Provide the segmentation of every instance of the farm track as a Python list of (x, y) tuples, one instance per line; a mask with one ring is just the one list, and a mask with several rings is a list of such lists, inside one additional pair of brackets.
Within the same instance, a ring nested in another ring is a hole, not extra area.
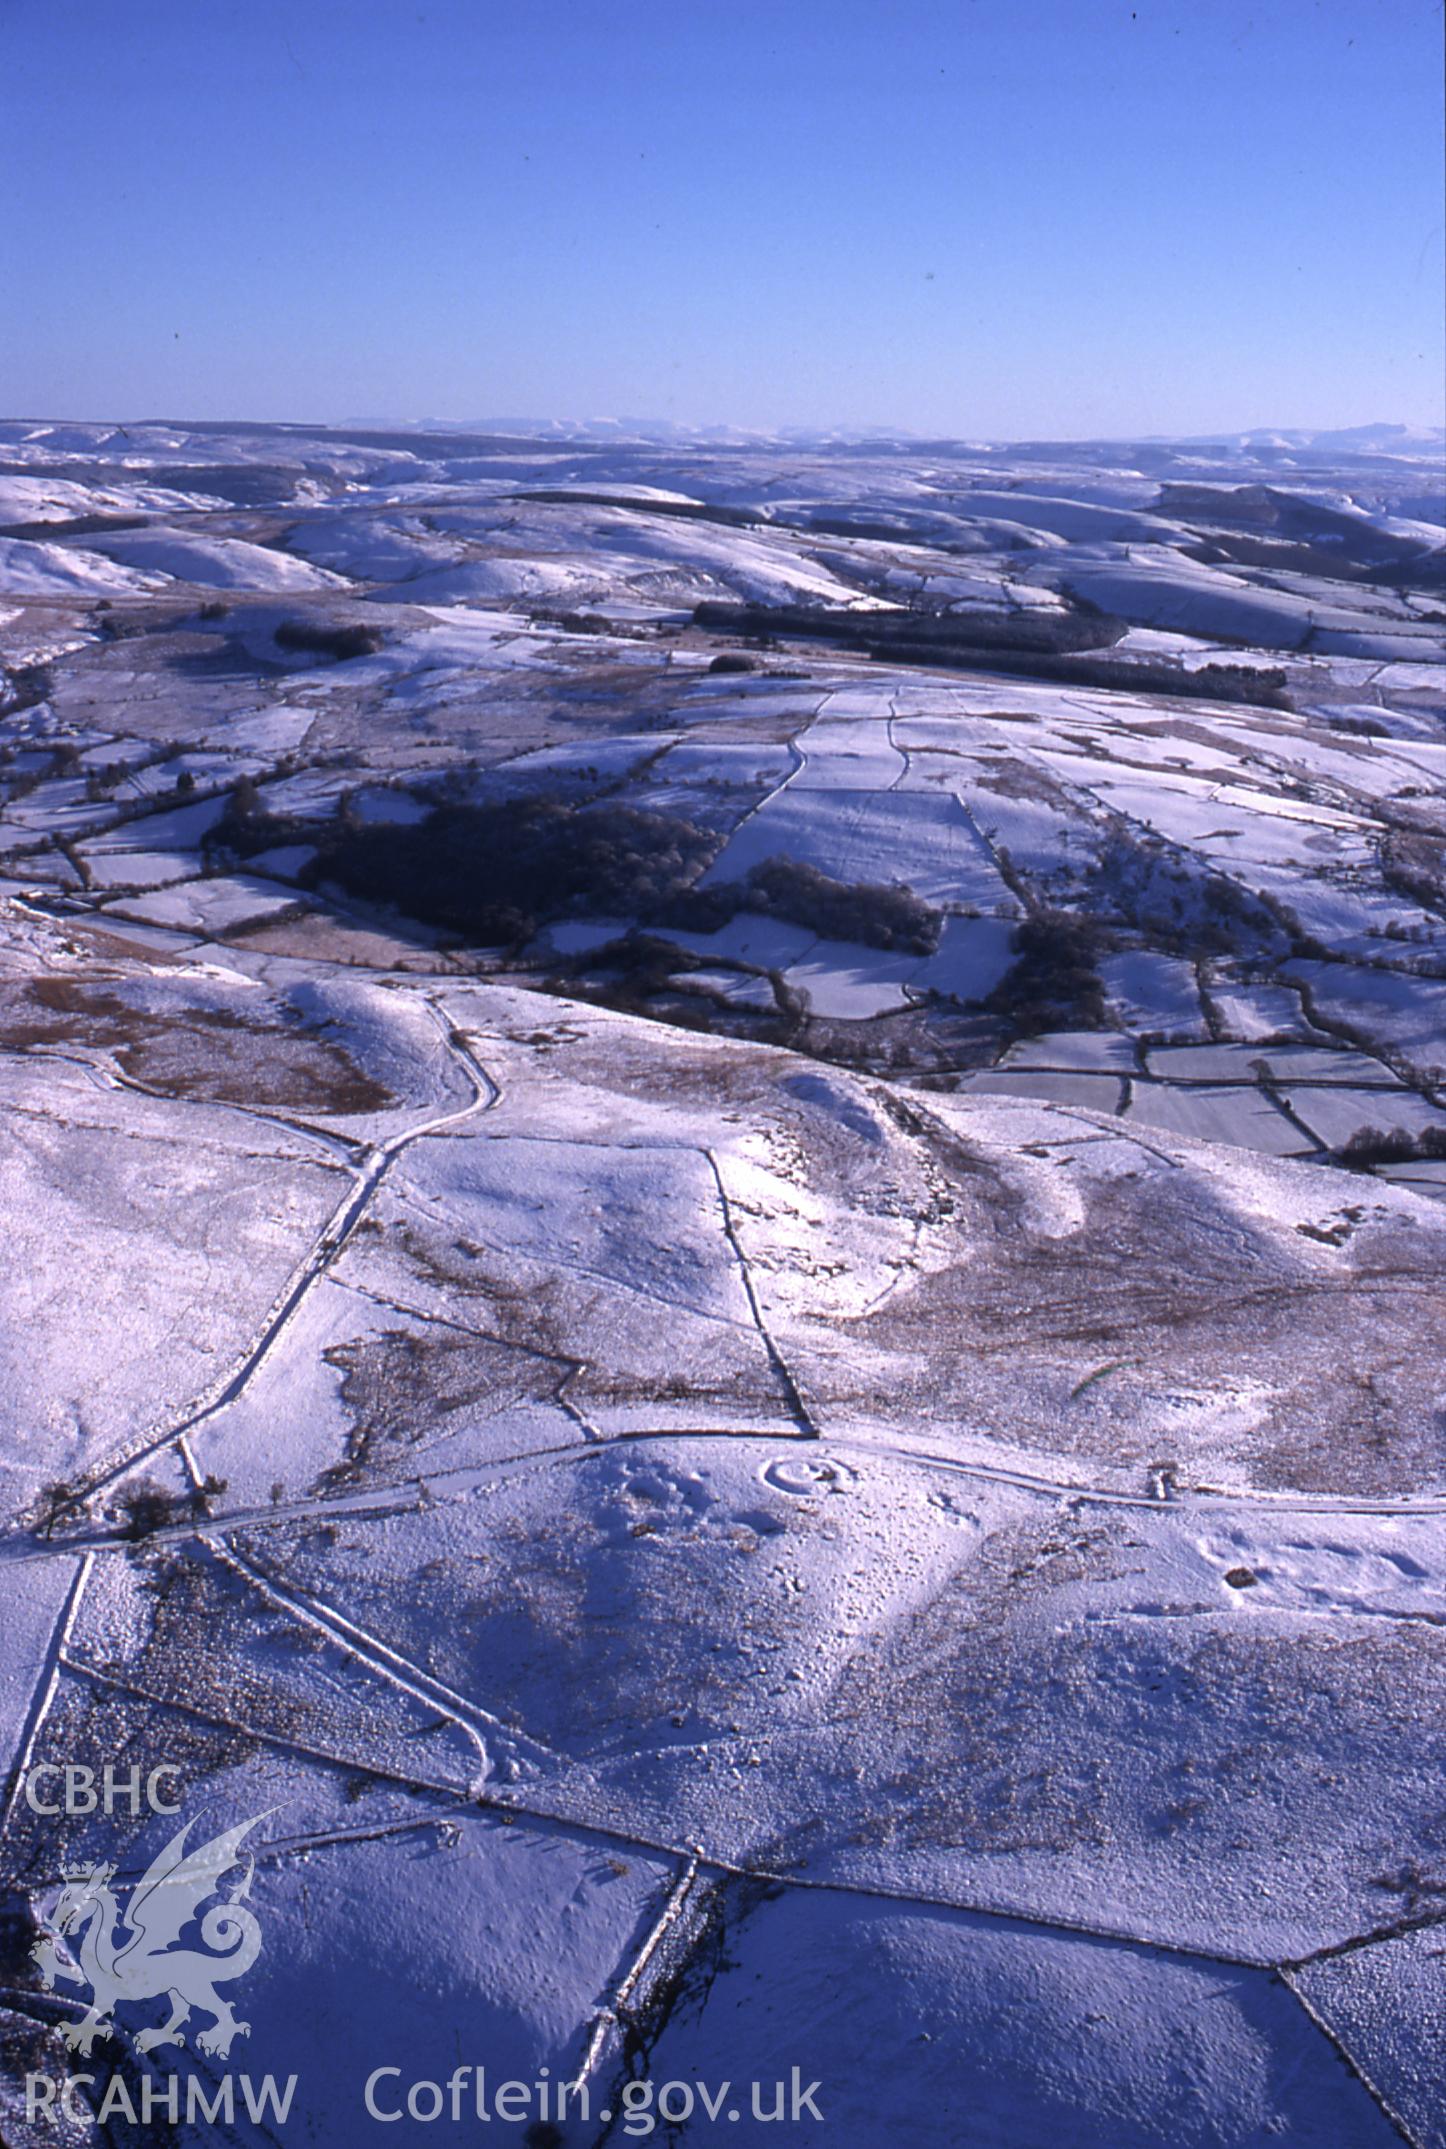
[[(237, 1399), (284, 1337), (306, 1297), (354, 1233), (393, 1164), (412, 1144), (461, 1125), (501, 1101), (502, 1092), (434, 998), (427, 1003), (473, 1095), (460, 1109), (438, 1113), (376, 1145), (356, 1172), (353, 1188), (322, 1231), (239, 1362), (210, 1395), (162, 1428), (153, 1429), (111, 1456), (74, 1487), (79, 1499), (92, 1499), (138, 1465), (168, 1447), (175, 1448), (194, 1486), (201, 1486), (186, 1437)], [(92, 1552), (83, 1549), (53, 1638), (48, 1665), (21, 1747), (24, 1755), (33, 1752), (57, 1687), (68, 1637), (75, 1624), (92, 1567)], [(1, 1837), (13, 1811), (22, 1759), (0, 1827)], [(16, 1548), (7, 1545), (2, 1556), (14, 1559)]]

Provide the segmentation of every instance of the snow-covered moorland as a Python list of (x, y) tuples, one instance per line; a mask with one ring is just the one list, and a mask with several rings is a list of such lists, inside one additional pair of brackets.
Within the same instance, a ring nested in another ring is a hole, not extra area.
[[(63, 2075), (86, 1995), (46, 1969), (68, 1871), (104, 1858), (133, 1884), (175, 1828), (151, 1813), (37, 1814), (24, 1791), (35, 1766), (172, 1765), (208, 1834), (259, 1814), (247, 1900), (264, 1933), (230, 2054), (135, 2043), (162, 2008), (129, 2010), (85, 2064), (101, 2078), (298, 2076), (289, 2140), (355, 2142), (371, 2068), (445, 2084), (460, 2061), (579, 2094), (496, 2137), (572, 2148), (623, 2140), (626, 2083), (734, 2085), (729, 2142), (1077, 2145), (1446, 2144), (1439, 2029), (1446, 1516), (1446, 517), (1439, 443), (1399, 437), (1026, 445), (0, 424), (0, 1353), (0, 1741), (4, 1748), (0, 2135), (20, 2142), (109, 2140), (87, 2116), (26, 2119), (25, 2074)], [(784, 2127), (751, 2114), (797, 2066), (826, 2117)], [(711, 2140), (700, 2109), (654, 2138)]]

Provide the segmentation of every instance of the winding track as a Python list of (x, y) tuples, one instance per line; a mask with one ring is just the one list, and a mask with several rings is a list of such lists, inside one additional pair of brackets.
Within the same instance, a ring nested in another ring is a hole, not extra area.
[[(470, 1736), (478, 1755), (479, 1773), (464, 1793), (447, 1784), (407, 1779), (411, 1788), (448, 1810), (477, 1805), (675, 1861), (658, 1917), (620, 1971), (587, 2034), (582, 2074), (598, 2070), (627, 2018), (647, 2006), (650, 1987), (665, 1970), (666, 1941), (683, 1934), (691, 1902), (711, 1882), (741, 1879), (956, 1910), (1204, 1960), (1278, 1970), (1324, 2036), (1335, 2042), (1288, 1974), (1295, 1967), (1173, 1945), (1137, 1932), (879, 1886), (835, 1882), (771, 1868), (765, 1861), (734, 1864), (691, 1846), (569, 1821), (485, 1781), (489, 1738), (499, 1737), (555, 1767), (559, 1757), (405, 1659), (388, 1642), (317, 1599), (289, 1589), (232, 1544), (226, 1534), (244, 1525), (262, 1529), (317, 1510), (383, 1513), (389, 1502), (372, 1491), (362, 1499), (306, 1503), (167, 1530), (164, 1539), (198, 1539), (302, 1624), (314, 1626), (412, 1699), (438, 1710)], [(361, 1151), (289, 1121), (293, 1131), (327, 1143), (352, 1184), (229, 1375), (179, 1417), (112, 1453), (83, 1489), (99, 1493), (151, 1455), (172, 1447), (199, 1486), (187, 1436), (239, 1398), (284, 1340), (309, 1294), (354, 1235), (396, 1161), (415, 1143), (471, 1122), (501, 1101), (500, 1087), (449, 1023), (441, 999), (428, 993), (426, 1002), (471, 1090), (468, 1101)], [(721, 1221), (764, 1347), (787, 1398), (796, 1437), (819, 1439), (862, 1458), (882, 1455), (904, 1466), (1004, 1484), (1064, 1502), (1126, 1509), (1158, 1506), (1158, 1496), (1081, 1483), (819, 1427), (778, 1350), (758, 1302), (716, 1156), (704, 1149), (719, 1195)], [(113, 1536), (17, 1550), (14, 1556), (74, 1562), (74, 1572), (36, 1691), (21, 1750), (22, 1765), (32, 1755), (62, 1677), (71, 1675), (187, 1712), (187, 1701), (128, 1688), (72, 1651), (71, 1638), (96, 1557), (126, 1550)], [(1402, 1501), (1199, 1488), (1184, 1494), (1192, 1513), (1396, 1516), (1446, 1514), (1446, 1499)], [(779, 1441), (786, 1432), (732, 1426), (631, 1431), (608, 1439), (607, 1445), (711, 1439)], [(586, 1441), (497, 1459), (482, 1473), (490, 1478), (577, 1463), (598, 1449)], [(1395, 1921), (1316, 1952), (1325, 1956), (1446, 1920), (1446, 1913), (1432, 1911)], [(358, 1766), (353, 1758), (267, 1735), (237, 1721), (230, 1729), (332, 1765)], [(431, 1499), (447, 1480), (422, 1480), (397, 1492), (396, 1501)], [(93, 1079), (139, 1090), (145, 1087), (91, 1066)], [(1127, 1137), (1170, 1163), (1177, 1161), (1131, 1132)], [(796, 746), (797, 764), (779, 790), (803, 770), (807, 756)], [(1094, 1129), (1093, 1117), (1063, 1113)]]
[[(462, 1107), (434, 1115), (375, 1144), (355, 1172), (354, 1186), (323, 1229), (296, 1273), (273, 1305), (253, 1341), (229, 1375), (201, 1401), (161, 1428), (150, 1430), (111, 1455), (76, 1488), (81, 1499), (92, 1499), (137, 1465), (165, 1449), (174, 1447), (194, 1487), (202, 1485), (186, 1437), (241, 1396), (286, 1332), (309, 1293), (351, 1238), (396, 1159), (414, 1144), (465, 1123), (500, 1103), (503, 1091), (475, 1055), (462, 1032), (451, 1023), (437, 995), (427, 995), (426, 1003), (472, 1095)], [(19, 1760), (0, 1822), (1, 1840), (13, 1815), (24, 1770), (44, 1724), (66, 1662), (66, 1649), (92, 1569), (93, 1548), (82, 1548), (74, 1581), (54, 1630), (36, 1700), (23, 1737)]]

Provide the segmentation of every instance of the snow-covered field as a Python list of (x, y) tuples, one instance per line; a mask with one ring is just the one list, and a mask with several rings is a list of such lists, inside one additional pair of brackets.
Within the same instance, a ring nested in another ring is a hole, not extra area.
[[(173, 1765), (197, 1841), (258, 1815), (243, 1903), (263, 1934), (230, 2051), (137, 2045), (167, 2003), (126, 2001), (84, 2065), (102, 2081), (298, 2077), (286, 2127), (239, 2112), (227, 2139), (348, 2145), (370, 2133), (360, 2085), (383, 2067), (382, 2107), (467, 2065), (533, 2086), (524, 2116), (473, 2130), (531, 2146), (712, 2140), (705, 2089), (730, 2141), (1123, 2149), (1446, 2144), (1440, 2034), (1446, 1411), (1439, 1342), (1446, 1263), (1446, 511), (1430, 442), (1039, 447), (676, 441), (0, 425), (0, 1355), (0, 1885), (0, 2135), (21, 2144), (151, 2138), (86, 2116), (26, 2116), (26, 2072), (66, 2073), (84, 1940), (56, 1923), (78, 1866), (111, 1861), (122, 1900), (178, 1825), (152, 1813), (36, 1813), (24, 1790), (36, 1766)], [(767, 2118), (796, 2068), (825, 2118)], [(426, 2098), (385, 2140), (436, 2140)]]

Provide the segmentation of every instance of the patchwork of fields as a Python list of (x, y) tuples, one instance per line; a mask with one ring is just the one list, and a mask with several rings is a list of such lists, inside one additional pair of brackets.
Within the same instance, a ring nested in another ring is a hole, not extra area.
[[(955, 2149), (950, 2110), (1026, 2144), (1444, 2143), (1438, 2052), (1446, 1529), (1446, 516), (1439, 443), (1391, 436), (984, 447), (951, 442), (698, 440), (0, 424), (0, 1309), (0, 1690), (5, 1743), (0, 2047), (14, 2070), (61, 2069), (79, 2007), (33, 1957), (74, 1860), (104, 1855), (134, 1880), (159, 1840), (128, 1814), (37, 1821), (20, 1779), (37, 1762), (175, 1761), (191, 1804), (264, 1821), (252, 1896), (268, 1945), (244, 1989), (255, 2072), (391, 2058), (444, 2083), (459, 2055), (585, 2087), (593, 2109), (534, 2142), (601, 2143), (626, 2078), (820, 2077), (831, 2143), (877, 2149), (879, 2081), (897, 2139)], [(358, 2116), (316, 2105), (303, 2139), (350, 2142)], [(105, 2139), (32, 2127), (3, 2091), (5, 2140)]]

